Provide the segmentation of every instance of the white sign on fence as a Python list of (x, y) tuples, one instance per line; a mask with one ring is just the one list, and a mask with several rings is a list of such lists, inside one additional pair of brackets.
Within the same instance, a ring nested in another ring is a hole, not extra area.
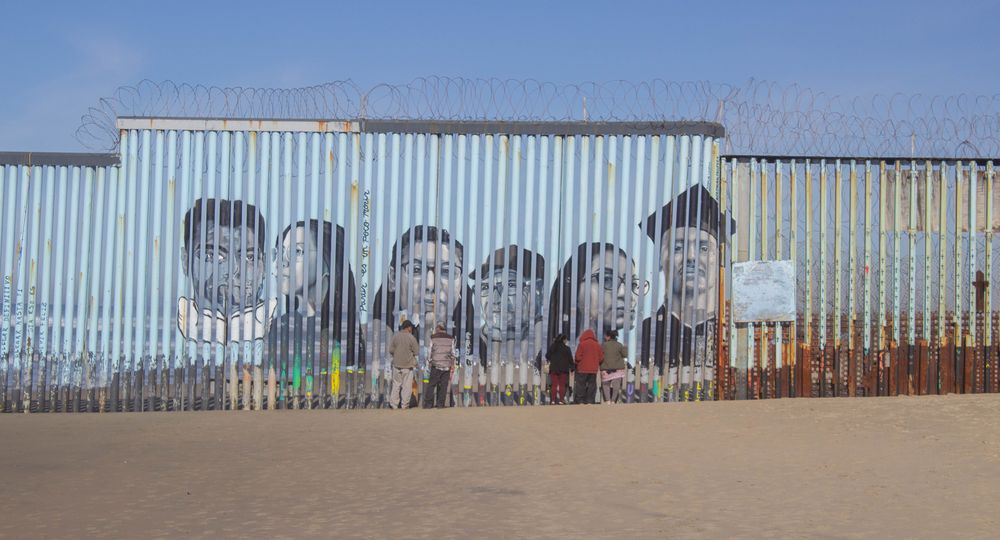
[(732, 282), (733, 286), (733, 320), (738, 323), (753, 322), (777, 322), (794, 321), (796, 316), (796, 288), (795, 269), (792, 260), (783, 261), (752, 261), (733, 264)]

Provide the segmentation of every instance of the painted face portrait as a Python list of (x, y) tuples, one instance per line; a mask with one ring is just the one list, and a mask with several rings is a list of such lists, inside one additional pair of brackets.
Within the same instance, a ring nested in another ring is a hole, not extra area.
[(189, 279), (193, 293), (191, 298), (183, 296), (178, 298), (178, 327), (185, 339), (206, 341), (211, 340), (222, 343), (263, 338), (269, 328), (275, 301), (263, 302), (261, 294), (266, 272), (263, 238), (265, 233), (264, 220), (254, 206), (238, 201), (207, 199), (198, 199), (184, 216), (181, 258), (185, 274)]
[(276, 249), (277, 261), (276, 267), (277, 287), (280, 294), (300, 299), (298, 309), (304, 315), (312, 315), (325, 300), (329, 287), (329, 256), (325, 257), (319, 248), (316, 235), (302, 222), (285, 230)]
[(585, 309), (590, 328), (598, 328), (598, 323), (603, 319), (603, 327), (617, 330), (624, 329), (628, 321), (634, 324), (639, 295), (647, 290), (649, 286), (648, 281), (640, 280), (637, 274), (635, 263), (623, 253), (618, 252), (612, 247), (607, 247), (600, 255), (593, 257), (588, 274), (577, 284), (577, 304), (580, 311)]
[(495, 250), (481, 265), (477, 271), (469, 275), (470, 279), (478, 280), (477, 301), (482, 323), (483, 336), (494, 342), (518, 340), (527, 337), (533, 324), (540, 321), (544, 295), (543, 287), (544, 283), (545, 262), (543, 256), (515, 245)]
[(516, 270), (496, 269), (483, 279), (479, 291), (479, 302), (484, 321), (484, 333), (492, 341), (513, 340), (525, 335), (541, 310), (543, 281), (541, 279), (531, 280), (523, 279)]
[(373, 318), (382, 321), (391, 331), (397, 331), (404, 318), (416, 324), (415, 334), (422, 335), (421, 330), (426, 327), (428, 335), (435, 324), (445, 324), (448, 332), (456, 336), (464, 336), (463, 331), (473, 322), (473, 292), (469, 288), (463, 272), (464, 249), (460, 241), (453, 238), (447, 230), (431, 226), (417, 225), (404, 232), (392, 246), (384, 282), (375, 293), (371, 309)]
[(704, 186), (697, 184), (683, 192), (657, 212), (648, 216), (640, 226), (652, 241), (658, 245), (660, 258), (659, 262), (663, 278), (667, 280), (661, 308), (669, 306), (675, 316), (686, 314), (686, 323), (697, 324), (708, 318), (714, 317), (717, 311), (720, 242), (728, 241), (719, 233), (728, 225), (730, 231), (735, 231), (735, 222), (723, 215), (718, 203)]
[(191, 276), (195, 292), (195, 299), (199, 306), (209, 306), (214, 305), (216, 310), (226, 313), (238, 312), (255, 304), (258, 298), (263, 279), (263, 254), (256, 248), (256, 235), (252, 230), (244, 231), (234, 228), (217, 226), (207, 228), (204, 242), (198, 242), (193, 251)]
[[(200, 222), (189, 220), (192, 237), (184, 239), (192, 243), (185, 253), (185, 266), (193, 287), (195, 303), (202, 309), (212, 309), (225, 314), (237, 313), (258, 305), (265, 274), (263, 245), (253, 223), (244, 226), (243, 206), (240, 201), (218, 201), (219, 211), (214, 208), (215, 201), (207, 199), (204, 205), (197, 205), (198, 210), (193, 217), (198, 218), (203, 210), (207, 215), (203, 236)], [(263, 230), (263, 219), (259, 218), (256, 228)], [(247, 204), (248, 215), (257, 211)]]
[[(274, 241), (275, 249), (272, 269), (279, 303), (284, 306), (283, 311), (271, 328), (275, 339), (288, 332), (290, 326), (295, 326), (294, 332), (301, 332), (303, 324), (308, 329), (314, 328), (315, 321), (323, 332), (315, 335), (320, 352), (326, 346), (339, 350), (340, 359), (348, 365), (355, 365), (355, 359), (363, 362), (366, 343), (359, 335), (356, 293), (354, 276), (345, 256), (345, 232), (343, 227), (324, 220), (308, 219), (288, 225)], [(326, 343), (329, 336), (333, 342)], [(292, 333), (290, 339), (297, 339)]]
[[(628, 330), (634, 326), (639, 297), (649, 290), (649, 280), (639, 277), (635, 262), (622, 250), (609, 243), (586, 243), (578, 246), (573, 257), (564, 264), (553, 287), (550, 303), (550, 334), (578, 335), (584, 329), (589, 328), (601, 334), (607, 330)], [(575, 320), (575, 328), (569, 323)]]
[(673, 305), (680, 306), (681, 302), (692, 303), (697, 310), (712, 313), (716, 311), (714, 296), (717, 292), (719, 247), (717, 238), (707, 231), (691, 227), (683, 227), (676, 230), (672, 245), (669, 232), (664, 235), (661, 246), (661, 267), (669, 274), (672, 269), (673, 281), (668, 291), (672, 297)]
[(400, 310), (419, 315), (422, 324), (433, 324), (447, 319), (453, 305), (459, 299), (462, 292), (463, 282), (461, 262), (454, 259), (448, 245), (437, 246), (434, 241), (416, 243), (411, 245), (412, 257), (405, 250), (401, 255), (400, 271), (396, 281)]

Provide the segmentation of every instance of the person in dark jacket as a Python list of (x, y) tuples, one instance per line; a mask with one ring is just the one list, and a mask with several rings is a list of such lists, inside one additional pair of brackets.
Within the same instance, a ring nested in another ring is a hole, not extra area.
[(566, 404), (566, 390), (568, 381), (569, 373), (574, 367), (573, 355), (566, 343), (568, 339), (565, 334), (559, 334), (555, 339), (546, 352), (545, 356), (549, 363), (549, 373), (551, 381), (551, 393), (550, 395), (552, 404)]
[(595, 335), (594, 331), (588, 328), (582, 334), (575, 353), (576, 375), (576, 387), (575, 392), (577, 403), (594, 404), (596, 391), (596, 377), (604, 355), (603, 350)]

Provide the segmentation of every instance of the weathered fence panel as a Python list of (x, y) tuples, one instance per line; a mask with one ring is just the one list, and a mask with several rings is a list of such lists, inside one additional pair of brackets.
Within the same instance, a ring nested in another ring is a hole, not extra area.
[(739, 349), (730, 355), (730, 369), (750, 374), (746, 391), (755, 397), (754, 377), (770, 371), (764, 355), (739, 350), (741, 343), (751, 348), (759, 339), (781, 351), (786, 343), (779, 336), (791, 337), (791, 369), (778, 375), (789, 378), (795, 396), (832, 396), (997, 392), (996, 346), (993, 342), (998, 314), (990, 288), (993, 272), (993, 233), (997, 218), (993, 211), (999, 193), (994, 188), (994, 160), (958, 161), (950, 159), (814, 158), (731, 156), (723, 158), (723, 176), (735, 189), (732, 208), (740, 230), (750, 230), (732, 254), (732, 261), (791, 260), (796, 269), (798, 317), (795, 323), (729, 324), (729, 340)]

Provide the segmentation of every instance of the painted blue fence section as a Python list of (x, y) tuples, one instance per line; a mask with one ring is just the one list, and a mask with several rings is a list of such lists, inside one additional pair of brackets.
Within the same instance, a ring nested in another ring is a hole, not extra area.
[[(627, 349), (624, 365), (604, 366), (599, 377), (625, 401), (715, 399), (720, 276), (729, 218), (720, 204), (718, 147), (722, 126), (703, 123), (574, 123), (121, 119), (121, 164), (28, 164), (9, 154), (0, 169), (0, 268), (3, 274), (2, 402), (4, 410), (73, 411), (389, 407), (393, 372), (389, 343), (405, 319), (414, 323), (419, 349), (414, 388), (403, 388), (402, 406), (429, 396), (432, 381), (444, 380), (448, 406), (549, 404), (552, 400), (546, 351), (557, 335), (565, 333), (572, 348), (588, 328), (601, 340), (613, 332)], [(431, 336), (439, 324), (452, 339), (449, 370), (431, 367)], [(599, 393), (584, 394), (574, 385), (577, 400), (601, 399)]]
[(106, 373), (96, 368), (92, 355), (110, 338), (107, 330), (111, 317), (100, 318), (100, 277), (121, 275), (103, 254), (114, 249), (114, 236), (106, 233), (106, 211), (113, 211), (114, 200), (108, 196), (121, 181), (116, 157), (100, 155), (22, 154), (5, 153), (0, 155), (0, 190), (3, 195), (0, 243), (0, 272), (2, 276), (2, 324), (0, 335), (0, 392), (6, 410), (35, 408), (61, 399), (66, 404), (72, 389), (92, 388), (107, 384)]

